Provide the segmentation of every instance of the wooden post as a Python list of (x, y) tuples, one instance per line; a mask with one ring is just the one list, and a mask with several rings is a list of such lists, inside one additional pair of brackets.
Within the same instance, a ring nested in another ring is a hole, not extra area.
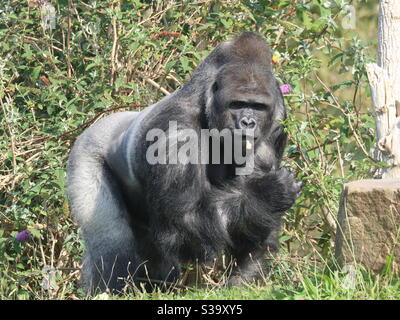
[(377, 143), (375, 151), (375, 159), (387, 163), (389, 167), (377, 170), (376, 177), (383, 178), (400, 178), (400, 60), (400, 0), (380, 0), (378, 31), (378, 64), (368, 64), (366, 67), (372, 95), (372, 103), (375, 111), (376, 127), (376, 139)]

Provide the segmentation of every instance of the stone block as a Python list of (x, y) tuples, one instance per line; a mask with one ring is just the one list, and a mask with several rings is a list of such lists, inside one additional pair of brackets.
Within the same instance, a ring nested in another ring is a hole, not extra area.
[(390, 254), (394, 254), (394, 261), (393, 265), (395, 272), (399, 273), (400, 259), (400, 179), (371, 179), (355, 181), (345, 184), (341, 200), (338, 218), (338, 223), (335, 242), (335, 254), (340, 265), (349, 265), (359, 263), (369, 270), (376, 272), (380, 272), (386, 263), (387, 258)]

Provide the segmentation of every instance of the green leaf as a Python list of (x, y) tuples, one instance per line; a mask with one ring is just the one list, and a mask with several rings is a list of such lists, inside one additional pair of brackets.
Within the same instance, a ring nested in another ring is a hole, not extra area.
[(186, 56), (181, 56), (179, 60), (180, 60), (183, 71), (186, 72), (190, 71), (192, 69), (189, 66), (189, 61)]
[(42, 68), (41, 66), (38, 66), (34, 68), (31, 74), (31, 80), (33, 83), (37, 83), (36, 82), (39, 76), (40, 72)]
[(91, 63), (86, 66), (85, 71), (88, 71), (93, 68), (97, 66), (98, 65), (95, 61), (94, 63)]

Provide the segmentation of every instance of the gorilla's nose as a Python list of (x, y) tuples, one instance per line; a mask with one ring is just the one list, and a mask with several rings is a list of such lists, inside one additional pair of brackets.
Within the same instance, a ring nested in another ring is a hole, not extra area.
[(241, 118), (240, 122), (239, 120), (239, 125), (240, 129), (255, 129), (257, 124), (255, 119), (250, 117), (251, 118), (244, 116), (246, 117)]

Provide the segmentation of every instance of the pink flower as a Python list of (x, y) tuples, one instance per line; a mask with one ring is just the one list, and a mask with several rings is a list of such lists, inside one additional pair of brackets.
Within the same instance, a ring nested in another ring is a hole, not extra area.
[(292, 87), (288, 84), (283, 84), (285, 85), (281, 85), (280, 88), (281, 93), (285, 95), (286, 94), (290, 93), (292, 91)]

